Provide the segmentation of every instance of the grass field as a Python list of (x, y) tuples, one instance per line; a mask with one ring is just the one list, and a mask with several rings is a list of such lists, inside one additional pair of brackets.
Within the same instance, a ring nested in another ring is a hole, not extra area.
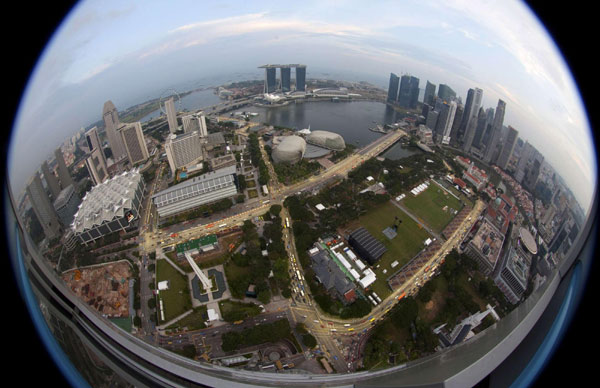
[[(416, 216), (422, 220), (437, 233), (441, 232), (448, 223), (453, 219), (455, 215), (450, 209), (460, 211), (463, 207), (460, 201), (435, 184), (432, 181), (428, 188), (415, 197), (409, 193), (402, 201), (403, 205), (407, 208)], [(446, 210), (442, 209), (447, 206)]]
[[(157, 260), (156, 265), (156, 273), (157, 283), (169, 279), (170, 285), (168, 290), (160, 291), (159, 296), (163, 301), (165, 321), (160, 321), (160, 323), (168, 321), (182, 314), (191, 308), (191, 297), (190, 297), (187, 278), (170, 265), (166, 260)], [(157, 311), (160, 320), (160, 308), (157, 300)]]
[[(424, 247), (423, 242), (429, 237), (429, 233), (423, 229), (405, 213), (391, 202), (388, 202), (372, 210), (351, 224), (349, 229), (353, 230), (361, 225), (370, 232), (373, 236), (384, 244), (388, 250), (381, 258), (378, 262), (379, 267), (374, 270), (377, 278), (376, 282), (370, 287), (383, 299), (391, 293), (386, 280), (390, 276), (404, 265)], [(398, 227), (397, 235), (394, 239), (390, 240), (381, 232), (386, 228), (394, 224), (396, 215), (402, 221)], [(399, 263), (395, 268), (391, 269), (391, 263), (397, 260)], [(388, 271), (384, 275), (383, 271), (384, 269)]]

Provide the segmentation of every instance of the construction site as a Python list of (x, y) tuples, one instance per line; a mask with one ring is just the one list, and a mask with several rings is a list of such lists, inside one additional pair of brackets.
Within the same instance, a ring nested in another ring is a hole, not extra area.
[(110, 318), (123, 318), (129, 316), (129, 284), (128, 280), (131, 275), (130, 263), (126, 261), (121, 261), (100, 266), (76, 269), (63, 273), (62, 279), (73, 292), (86, 303), (95, 309), (104, 316)]

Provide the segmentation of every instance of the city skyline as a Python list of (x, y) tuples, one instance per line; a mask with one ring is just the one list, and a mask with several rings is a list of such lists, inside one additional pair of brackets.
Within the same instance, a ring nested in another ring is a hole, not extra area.
[[(484, 92), (482, 106), (491, 107), (499, 98), (507, 103), (505, 123), (517, 129), (521, 137), (535, 145), (570, 185), (584, 209), (588, 209), (595, 183), (594, 149), (588, 131), (589, 127), (574, 82), (556, 48), (522, 3), (510, 3), (495, 7), (492, 18), (490, 5), (467, 5), (458, 1), (445, 4), (407, 4), (397, 10), (411, 8), (410, 17), (396, 17), (401, 12), (382, 12), (392, 4), (382, 3), (358, 13), (359, 21), (351, 10), (361, 5), (349, 3), (343, 9), (339, 5), (314, 3), (294, 9), (270, 4), (238, 4), (231, 8), (211, 5), (199, 16), (163, 5), (142, 9), (133, 5), (110, 4), (99, 9), (92, 3), (80, 3), (53, 39), (33, 74), (28, 94), (20, 110), (29, 112), (17, 118), (16, 127), (29, 128), (13, 135), (17, 149), (31, 149), (41, 160), (11, 161), (11, 178), (18, 193), (25, 185), (14, 178), (29, 176), (64, 138), (99, 118), (102, 104), (108, 99), (123, 107), (155, 97), (166, 86), (229, 73), (261, 74), (253, 68), (262, 63), (278, 63), (285, 57), (288, 62), (309, 63), (314, 74), (338, 69), (339, 79), (358, 68), (366, 79), (386, 88), (390, 72), (411, 73), (422, 81), (428, 80), (438, 85), (446, 84), (464, 99), (469, 88), (481, 88)], [(240, 61), (229, 61), (225, 64), (214, 59), (196, 62), (195, 58), (209, 50), (215, 58), (235, 53)], [(176, 76), (158, 77), (167, 65), (179, 68)], [(380, 15), (377, 23), (371, 22), (373, 15)], [(326, 19), (332, 15), (337, 16), (332, 24)], [(540, 131), (552, 136), (535, 136)], [(146, 79), (156, 80), (150, 86)]]

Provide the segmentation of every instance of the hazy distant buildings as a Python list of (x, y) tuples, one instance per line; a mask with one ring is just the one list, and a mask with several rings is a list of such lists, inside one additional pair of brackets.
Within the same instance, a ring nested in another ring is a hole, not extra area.
[(396, 102), (398, 94), (398, 91), (400, 79), (396, 74), (392, 73), (390, 73), (390, 78), (388, 90), (387, 101), (391, 103), (392, 103)]
[(45, 236), (49, 241), (61, 235), (61, 229), (59, 220), (55, 210), (44, 188), (38, 172), (36, 171), (30, 181), (26, 188), (29, 199), (35, 213), (43, 229)]
[(508, 132), (506, 138), (503, 142), (502, 148), (496, 164), (502, 169), (506, 170), (508, 163), (510, 160), (518, 138), (518, 131), (513, 128), (514, 127), (508, 126)]
[(544, 159), (540, 152), (528, 142), (526, 142), (522, 149), (515, 173), (515, 180), (520, 183), (528, 189), (532, 191), (535, 188)]
[(435, 97), (435, 95), (436, 85), (427, 81), (424, 94), (424, 104), (427, 104), (432, 105), (434, 101)]
[(296, 91), (305, 91), (306, 89), (306, 66), (304, 65), (298, 65), (295, 67), (296, 75)]
[(105, 157), (97, 131), (97, 127), (94, 127), (85, 134), (87, 145), (89, 149), (89, 154), (85, 161), (89, 174), (95, 186), (103, 182), (109, 178), (109, 174)]
[(403, 75), (401, 78), (397, 101), (400, 106), (406, 108), (415, 109), (417, 105), (418, 100), (419, 86), (419, 79), (413, 76), (407, 75)]
[(281, 82), (281, 88), (282, 92), (287, 92), (291, 91), (291, 69), (288, 67), (284, 68), (280, 68)]
[(439, 112), (438, 112), (434, 110), (430, 110), (426, 118), (426, 127), (427, 127), (433, 131), (431, 132), (435, 131), (438, 122)]
[(449, 101), (455, 98), (456, 98), (456, 92), (446, 84), (440, 84), (438, 90), (438, 96), (441, 100), (445, 101)]
[[(296, 64), (288, 64), (286, 65), (263, 65), (258, 68), (265, 68), (265, 77), (263, 93), (268, 94), (278, 91), (285, 92), (291, 91), (291, 67), (295, 68), (296, 84), (295, 91), (306, 91), (306, 65)], [(278, 67), (280, 70), (280, 80), (279, 85), (277, 82), (276, 71)]]
[(67, 167), (65, 163), (64, 158), (62, 151), (59, 146), (54, 153), (57, 164), (57, 169), (58, 175), (60, 182), (61, 188), (63, 189), (70, 185), (74, 183)]
[(173, 134), (178, 131), (177, 116), (175, 108), (175, 104), (173, 99), (171, 96), (165, 103), (165, 109), (170, 133)]
[(498, 145), (502, 130), (505, 112), (506, 104), (503, 100), (499, 99), (495, 113), (493, 122), (491, 130), (492, 130), (488, 144), (485, 151), (484, 157), (484, 161), (489, 164), (495, 162), (496, 158), (496, 149)]
[(110, 100), (105, 103), (103, 109), (103, 119), (108, 140), (113, 156), (114, 161), (116, 162), (126, 157), (126, 151), (121, 138), (118, 133), (118, 130), (121, 125), (118, 115), (118, 111), (112, 102)]
[(206, 122), (206, 118), (203, 114), (196, 113), (188, 115), (182, 117), (183, 126), (185, 134), (190, 132), (197, 131), (200, 137), (203, 138), (208, 135)]
[(179, 168), (190, 165), (202, 160), (203, 156), (201, 140), (197, 131), (192, 131), (194, 132), (185, 133), (181, 135), (170, 135), (165, 144), (165, 150), (171, 171), (173, 174)]
[(141, 124), (139, 121), (134, 123), (126, 124), (120, 128), (119, 132), (126, 150), (129, 161), (132, 166), (148, 159), (149, 155), (143, 134)]

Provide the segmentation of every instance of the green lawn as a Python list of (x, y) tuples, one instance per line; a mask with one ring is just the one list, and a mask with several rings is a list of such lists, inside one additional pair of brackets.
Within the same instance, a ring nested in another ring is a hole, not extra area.
[(203, 305), (193, 309), (195, 310), (190, 314), (168, 327), (168, 329), (176, 331), (185, 327), (188, 330), (196, 330), (206, 328), (203, 315), (205, 315), (207, 310), (207, 305)]
[(237, 302), (229, 300), (219, 301), (219, 306), (223, 319), (229, 322), (233, 322), (258, 315), (260, 312), (260, 308), (256, 305), (251, 303), (247, 303)]
[[(411, 211), (416, 216), (421, 219), (436, 232), (441, 232), (450, 221), (454, 218), (455, 214), (451, 212), (451, 208), (459, 212), (463, 207), (460, 201), (435, 184), (432, 181), (428, 188), (415, 197), (409, 192), (402, 201), (403, 205)], [(442, 209), (447, 206), (446, 210)]]
[[(424, 247), (423, 243), (429, 236), (428, 232), (423, 229), (405, 213), (391, 202), (388, 202), (370, 211), (365, 215), (360, 217), (357, 223), (352, 226), (362, 226), (370, 232), (373, 236), (384, 244), (388, 250), (377, 263), (380, 266), (374, 270), (378, 280), (372, 285), (372, 289), (383, 299), (388, 296), (391, 292), (387, 284), (386, 279), (399, 269), (418, 253)], [(401, 222), (398, 226), (397, 236), (390, 241), (382, 232), (385, 228), (394, 224), (396, 215)], [(395, 268), (391, 269), (391, 263), (397, 260), (399, 263)], [(384, 268), (388, 273), (383, 273)]]
[(254, 198), (258, 197), (258, 193), (256, 189), (249, 189), (247, 193), (249, 198)]
[[(183, 275), (174, 268), (165, 260), (157, 260), (156, 265), (156, 273), (157, 283), (168, 279), (170, 283), (169, 290), (159, 291), (159, 297), (163, 302), (165, 320), (160, 322), (166, 322), (182, 314), (191, 308), (191, 299), (188, 284), (187, 277)], [(160, 320), (160, 308), (157, 300), (157, 311)]]

